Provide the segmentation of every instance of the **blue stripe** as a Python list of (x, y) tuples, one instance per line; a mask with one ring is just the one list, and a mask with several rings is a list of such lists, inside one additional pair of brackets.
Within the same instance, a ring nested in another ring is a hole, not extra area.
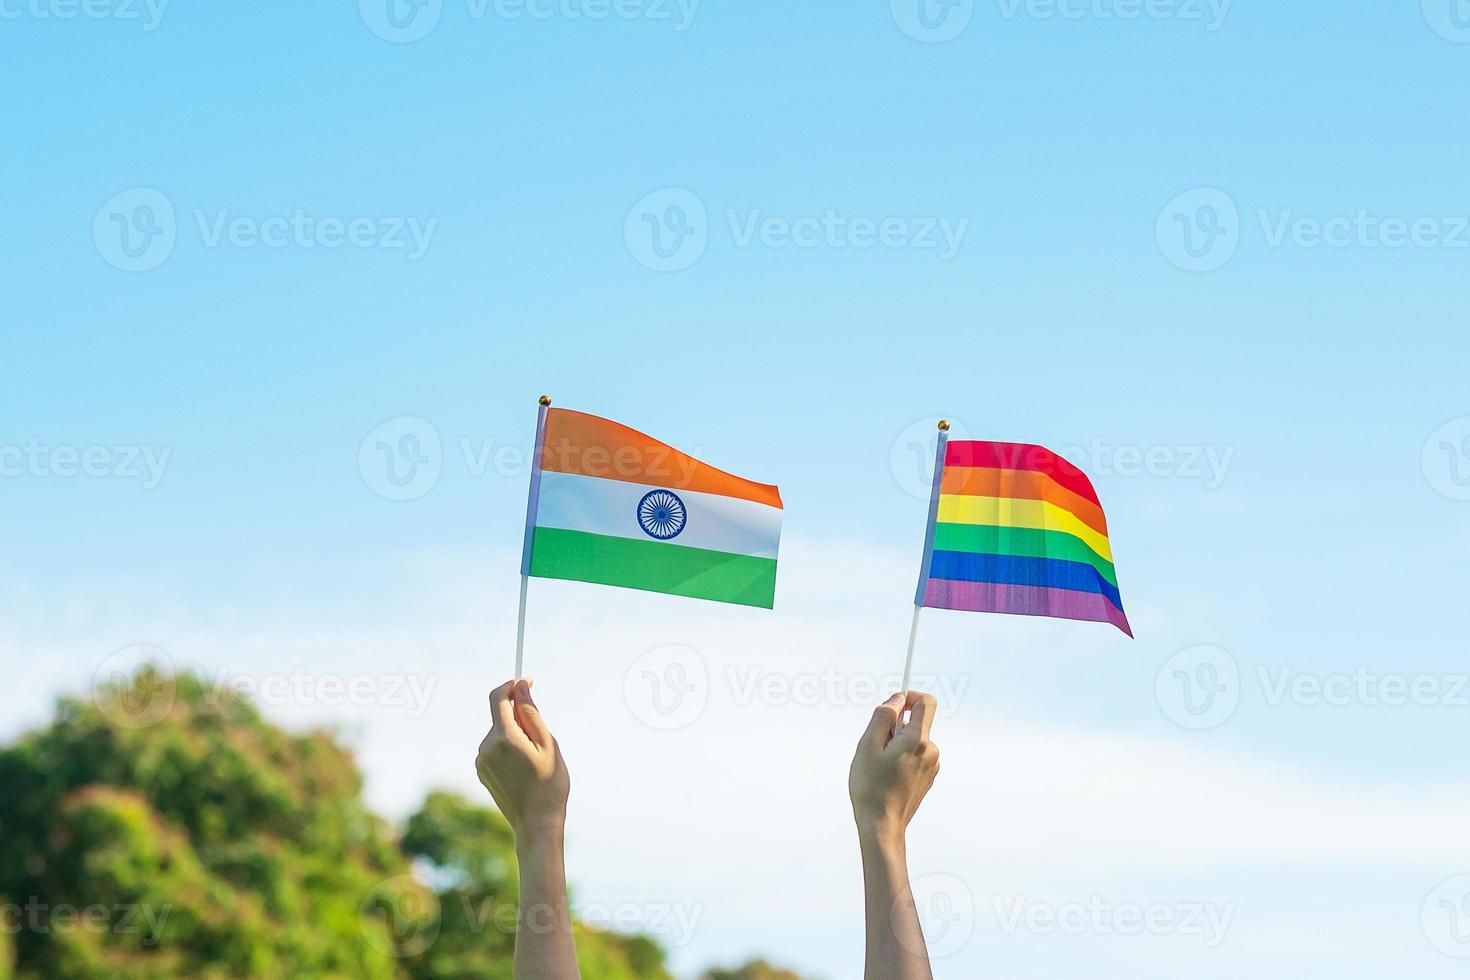
[(1090, 564), (1054, 559), (944, 551), (934, 551), (930, 572), (933, 578), (969, 582), (987, 582), (1063, 589), (1101, 594), (1122, 610), (1119, 590), (1106, 580)]

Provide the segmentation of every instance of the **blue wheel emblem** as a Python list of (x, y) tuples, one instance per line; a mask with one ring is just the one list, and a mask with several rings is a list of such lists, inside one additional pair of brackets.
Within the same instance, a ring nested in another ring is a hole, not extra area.
[(637, 515), (640, 526), (650, 536), (659, 540), (669, 540), (679, 535), (686, 525), (687, 512), (683, 501), (671, 491), (660, 489), (645, 494), (638, 504)]

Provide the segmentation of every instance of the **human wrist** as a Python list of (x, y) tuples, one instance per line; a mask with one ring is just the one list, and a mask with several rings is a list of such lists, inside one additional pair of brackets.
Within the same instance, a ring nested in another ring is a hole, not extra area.
[(903, 857), (906, 852), (906, 828), (899, 822), (881, 819), (866, 819), (859, 818), (857, 822), (859, 839), (863, 850), (891, 857)]
[(523, 857), (550, 852), (560, 852), (564, 847), (565, 822), (562, 816), (542, 818), (520, 824), (515, 827), (515, 847), (518, 854)]

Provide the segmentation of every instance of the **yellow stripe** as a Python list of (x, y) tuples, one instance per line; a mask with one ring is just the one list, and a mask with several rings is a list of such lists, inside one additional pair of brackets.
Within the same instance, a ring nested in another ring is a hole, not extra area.
[(1070, 512), (1049, 502), (1019, 498), (941, 494), (937, 520), (942, 523), (972, 524), (1015, 527), (1064, 532), (1079, 538), (1103, 558), (1112, 561), (1112, 555), (1107, 536), (1099, 533)]

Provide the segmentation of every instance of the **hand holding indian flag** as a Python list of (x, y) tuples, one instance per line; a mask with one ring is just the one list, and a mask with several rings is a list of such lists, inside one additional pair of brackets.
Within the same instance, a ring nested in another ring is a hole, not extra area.
[(773, 608), (782, 512), (779, 488), (731, 475), (632, 428), (593, 415), (551, 407), (549, 397), (541, 397), (523, 548), (515, 676), (521, 676), (527, 582), (528, 577), (574, 580), (766, 608)]

